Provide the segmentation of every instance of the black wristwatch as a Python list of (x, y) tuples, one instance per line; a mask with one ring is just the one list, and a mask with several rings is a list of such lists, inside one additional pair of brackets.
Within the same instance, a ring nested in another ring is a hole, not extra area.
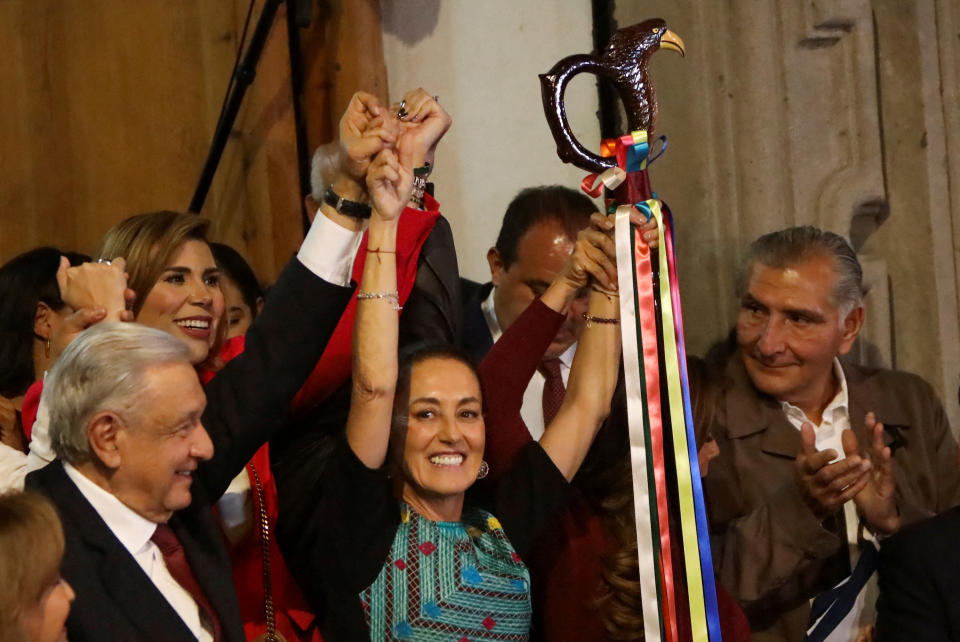
[(359, 219), (366, 219), (371, 217), (371, 207), (367, 204), (345, 199), (336, 193), (330, 186), (324, 191), (323, 201), (332, 207), (338, 212), (347, 216)]

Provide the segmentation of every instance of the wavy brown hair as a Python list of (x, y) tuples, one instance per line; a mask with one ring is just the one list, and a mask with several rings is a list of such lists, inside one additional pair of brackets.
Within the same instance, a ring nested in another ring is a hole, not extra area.
[[(609, 473), (603, 483), (596, 486), (594, 499), (602, 517), (604, 528), (610, 543), (609, 552), (602, 561), (602, 583), (596, 604), (599, 616), (609, 640), (628, 641), (644, 640), (644, 623), (642, 613), (643, 598), (640, 588), (631, 462), (628, 449), (625, 456), (619, 457), (609, 469)], [(709, 439), (708, 430), (714, 418), (721, 391), (717, 378), (710, 373), (703, 362), (691, 360), (688, 364), (693, 419), (698, 449)]]

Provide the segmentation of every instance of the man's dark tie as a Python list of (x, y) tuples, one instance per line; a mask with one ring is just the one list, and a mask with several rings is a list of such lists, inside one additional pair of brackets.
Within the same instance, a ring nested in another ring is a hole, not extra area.
[(200, 618), (211, 625), (214, 641), (219, 642), (223, 639), (220, 624), (216, 614), (203, 592), (190, 567), (182, 547), (176, 535), (170, 527), (165, 524), (158, 524), (155, 532), (151, 539), (159, 548), (163, 556), (165, 564), (172, 577), (191, 595), (200, 607), (202, 614), (206, 617)]
[(544, 429), (552, 422), (562, 404), (565, 393), (565, 389), (561, 373), (561, 361), (557, 358), (548, 358), (541, 361), (538, 370), (545, 378), (542, 402)]

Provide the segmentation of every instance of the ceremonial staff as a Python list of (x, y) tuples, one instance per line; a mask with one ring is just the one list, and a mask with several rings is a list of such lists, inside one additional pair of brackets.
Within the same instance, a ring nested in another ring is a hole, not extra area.
[[(540, 77), (544, 109), (562, 160), (590, 172), (580, 187), (594, 198), (603, 194), (608, 214), (615, 215), (624, 364), (645, 639), (649, 642), (678, 640), (677, 619), (688, 620), (695, 641), (716, 642), (721, 640), (712, 563), (692, 419), (674, 248), (673, 222), (668, 209), (654, 198), (647, 171), (654, 129), (658, 106), (653, 86), (646, 72), (649, 55), (662, 48), (684, 54), (684, 42), (659, 19), (652, 19), (617, 31), (601, 53), (569, 55)], [(630, 133), (601, 143), (601, 156), (588, 151), (572, 134), (567, 121), (563, 98), (568, 82), (579, 73), (591, 73), (611, 79), (625, 107)], [(660, 249), (651, 251), (628, 219), (634, 208), (657, 220)], [(660, 137), (660, 155), (666, 147), (666, 137)]]

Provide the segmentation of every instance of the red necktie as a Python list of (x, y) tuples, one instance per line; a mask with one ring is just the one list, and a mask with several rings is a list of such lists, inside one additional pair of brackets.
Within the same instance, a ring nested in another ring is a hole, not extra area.
[(565, 388), (561, 373), (561, 361), (557, 358), (548, 358), (541, 361), (538, 370), (545, 378), (542, 400), (542, 405), (544, 421), (545, 430), (555, 417), (562, 404), (565, 393)]
[(165, 524), (158, 524), (154, 534), (151, 539), (158, 547), (162, 553), (165, 564), (172, 577), (191, 595), (200, 607), (201, 612), (212, 625), (214, 642), (219, 642), (223, 639), (220, 624), (215, 612), (204, 594), (190, 567), (178, 538), (171, 528)]

